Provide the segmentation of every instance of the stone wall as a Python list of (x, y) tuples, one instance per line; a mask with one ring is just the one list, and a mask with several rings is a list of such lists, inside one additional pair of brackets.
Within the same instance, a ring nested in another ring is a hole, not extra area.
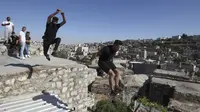
[(88, 68), (85, 66), (76, 67), (76, 68), (68, 66), (59, 67), (41, 66), (36, 66), (38, 67), (33, 67), (31, 74), (30, 71), (18, 73), (14, 74), (0, 75), (0, 98), (6, 98), (8, 97), (21, 95), (30, 93), (30, 94), (38, 92), (45, 90), (53, 94), (54, 94), (58, 95), (61, 99), (63, 101), (69, 105), (69, 107), (75, 107), (76, 111), (77, 112), (87, 112), (87, 107), (93, 106), (94, 104), (94, 98), (92, 94), (88, 93), (88, 85), (94, 81), (96, 77), (96, 71)]

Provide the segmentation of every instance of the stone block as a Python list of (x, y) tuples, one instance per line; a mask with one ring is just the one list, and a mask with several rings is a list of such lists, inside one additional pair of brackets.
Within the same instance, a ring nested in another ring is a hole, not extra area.
[(70, 71), (74, 72), (78, 71), (78, 68), (74, 67), (70, 69), (72, 70)]
[(11, 89), (11, 87), (5, 87), (4, 90), (5, 93), (9, 92)]
[(4, 98), (4, 96), (2, 95), (0, 95), (0, 98)]
[(69, 91), (72, 91), (73, 89), (73, 87), (70, 87)]
[(55, 81), (59, 80), (58, 79), (58, 77), (56, 77), (52, 80)]
[(83, 104), (79, 104), (78, 107), (78, 109), (80, 109), (84, 108), (84, 105)]
[(83, 71), (84, 69), (85, 68), (82, 67), (78, 68), (78, 71)]
[(15, 79), (11, 79), (9, 80), (8, 80), (4, 83), (7, 85), (14, 85), (15, 81)]
[(27, 78), (27, 76), (21, 76), (20, 78), (19, 76), (17, 80), (23, 82), (21, 81), (25, 81)]
[(68, 86), (68, 83), (67, 82), (63, 82), (63, 85), (61, 86), (66, 87)]
[(54, 81), (51, 85), (52, 88), (55, 88), (56, 87), (56, 83)]
[(69, 98), (70, 97), (70, 93), (68, 91), (66, 94), (66, 98)]
[(69, 82), (73, 82), (74, 80), (74, 78), (70, 78), (69, 81)]
[(46, 73), (42, 73), (38, 76), (44, 78), (48, 76), (48, 74)]
[(23, 85), (31, 84), (29, 83), (31, 82), (27, 80), (23, 82)]
[(67, 67), (65, 67), (65, 73), (71, 72), (71, 69)]
[(0, 90), (0, 95), (2, 92), (2, 90)]
[(70, 85), (68, 86), (74, 86), (74, 82), (72, 82), (68, 84)]
[(30, 92), (34, 92), (34, 88), (33, 87), (29, 87), (28, 90)]
[(77, 95), (77, 91), (72, 91), (71, 94), (71, 96), (73, 96)]
[(63, 75), (65, 72), (65, 70), (61, 69), (63, 70), (59, 70), (57, 73), (57, 75)]
[(64, 93), (69, 89), (67, 87), (63, 87), (62, 89), (62, 93)]
[(62, 86), (62, 82), (56, 82), (57, 88), (61, 88)]
[(68, 103), (72, 103), (72, 98), (69, 98), (68, 101)]
[(1, 83), (0, 81), (0, 87), (4, 86), (3, 85), (2, 81)]
[(54, 72), (50, 75), (53, 76), (57, 76), (56, 72)]
[(39, 74), (47, 72), (47, 70), (41, 70), (40, 69)]

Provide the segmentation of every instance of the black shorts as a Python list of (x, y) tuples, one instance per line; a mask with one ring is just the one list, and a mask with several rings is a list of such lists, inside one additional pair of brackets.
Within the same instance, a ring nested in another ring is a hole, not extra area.
[(117, 69), (116, 68), (116, 67), (112, 61), (99, 61), (98, 64), (101, 69), (106, 73), (108, 73), (110, 69), (113, 70)]

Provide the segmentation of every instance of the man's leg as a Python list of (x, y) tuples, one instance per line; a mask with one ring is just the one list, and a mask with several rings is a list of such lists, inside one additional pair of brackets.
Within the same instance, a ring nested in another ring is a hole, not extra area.
[(115, 76), (114, 72), (110, 69), (107, 73), (109, 76), (109, 84), (112, 92), (113, 91), (115, 90)]
[(50, 61), (50, 58), (48, 54), (48, 50), (50, 46), (51, 43), (48, 41), (44, 39), (43, 40), (43, 49), (44, 55), (47, 59), (48, 60)]
[(116, 88), (120, 88), (119, 87), (120, 73), (119, 70), (115, 69), (113, 70), (115, 74), (115, 84)]
[(104, 61), (99, 61), (98, 64), (101, 69), (106, 73), (109, 75), (109, 83), (111, 91), (111, 94), (115, 95), (115, 90), (114, 92), (115, 88), (115, 78), (114, 80), (115, 76), (115, 75), (111, 68), (110, 68), (108, 63)]
[(61, 38), (57, 37), (59, 38), (55, 38), (52, 44), (55, 44), (55, 46), (53, 50), (52, 55), (55, 55), (56, 57), (56, 53), (60, 44), (61, 40)]
[(114, 77), (115, 81), (115, 91), (117, 92), (121, 92), (122, 91), (122, 87), (121, 89), (119, 85), (120, 77), (120, 72), (116, 67), (113, 62), (110, 61), (108, 64), (111, 68), (113, 71), (115, 75), (115, 79)]
[(22, 59), (26, 59), (24, 57), (24, 55), (25, 43), (23, 41), (21, 44), (20, 55), (21, 60)]
[(30, 45), (28, 43), (27, 48), (27, 53), (28, 57), (30, 57), (29, 52)]

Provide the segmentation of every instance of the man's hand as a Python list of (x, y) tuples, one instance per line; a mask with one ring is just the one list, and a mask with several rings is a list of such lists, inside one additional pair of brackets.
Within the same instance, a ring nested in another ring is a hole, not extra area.
[(61, 9), (57, 9), (56, 13), (57, 11), (57, 13), (61, 12)]

